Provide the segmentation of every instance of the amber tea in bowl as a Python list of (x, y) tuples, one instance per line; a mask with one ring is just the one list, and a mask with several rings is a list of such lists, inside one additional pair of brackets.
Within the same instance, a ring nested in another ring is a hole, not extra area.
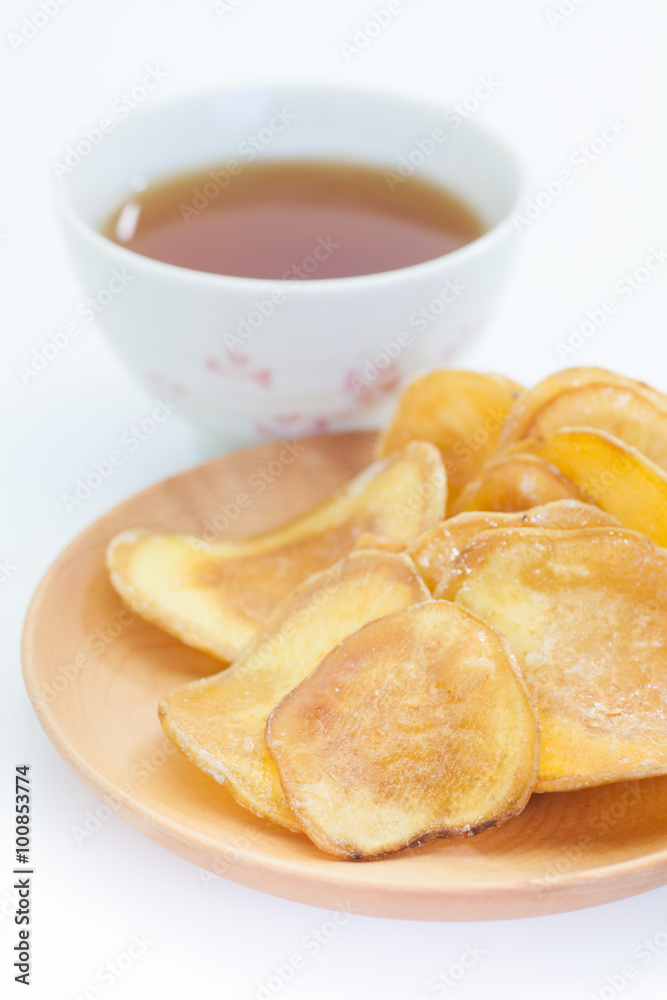
[[(456, 250), (482, 235), (485, 227), (476, 211), (455, 194), (429, 180), (414, 176), (393, 178), (391, 172), (377, 167), (342, 162), (265, 160), (241, 166), (236, 161), (158, 181), (130, 194), (103, 228), (104, 234), (129, 250), (174, 265), (217, 274), (260, 279), (326, 279), (378, 273), (422, 263)], [(313, 251), (317, 267), (298, 267)]]

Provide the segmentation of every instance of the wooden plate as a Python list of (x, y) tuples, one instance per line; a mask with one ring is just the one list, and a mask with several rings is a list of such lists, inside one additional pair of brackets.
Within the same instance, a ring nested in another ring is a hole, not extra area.
[[(114, 509), (79, 536), (51, 567), (32, 601), (24, 632), (24, 673), (28, 691), (44, 730), (67, 763), (92, 791), (132, 825), (164, 847), (202, 867), (258, 890), (328, 908), (397, 918), (471, 920), (520, 917), (582, 908), (632, 895), (667, 883), (667, 777), (567, 793), (534, 795), (522, 816), (467, 840), (437, 841), (377, 862), (353, 863), (326, 858), (306, 837), (280, 829), (242, 809), (220, 785), (189, 763), (166, 739), (157, 720), (157, 699), (168, 686), (218, 671), (218, 662), (185, 646), (126, 612), (107, 580), (102, 559), (108, 539), (120, 529), (137, 526), (201, 533), (207, 520), (237, 537), (269, 528), (317, 503), (370, 460), (373, 435), (358, 433), (303, 439), (303, 452), (290, 464), (281, 459), (282, 444), (270, 444), (220, 458), (152, 487)], [(236, 501), (243, 492), (252, 499), (244, 510)]]

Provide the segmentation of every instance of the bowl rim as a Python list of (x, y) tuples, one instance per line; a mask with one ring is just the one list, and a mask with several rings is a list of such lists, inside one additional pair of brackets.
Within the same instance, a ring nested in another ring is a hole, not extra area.
[[(232, 286), (253, 293), (260, 293), (297, 287), (307, 295), (320, 294), (324, 289), (368, 287), (399, 280), (409, 281), (414, 277), (440, 270), (446, 261), (448, 271), (455, 272), (457, 265), (465, 265), (508, 237), (520, 237), (511, 220), (523, 195), (524, 177), (517, 156), (505, 140), (492, 129), (466, 118), (461, 127), (477, 134), (495, 148), (513, 174), (514, 196), (500, 219), (477, 238), (454, 250), (422, 262), (391, 270), (334, 278), (278, 279), (238, 276), (207, 272), (172, 264), (138, 253), (113, 241), (81, 217), (70, 198), (71, 174), (59, 181), (52, 177), (52, 197), (61, 222), (95, 251), (117, 258), (118, 266), (133, 266), (153, 276), (213, 289), (229, 290)], [(267, 82), (240, 86), (208, 88), (161, 100), (148, 108), (141, 108), (133, 119), (139, 129), (142, 120), (167, 112), (171, 108), (193, 106), (238, 94), (265, 94), (275, 91), (278, 100), (289, 91), (307, 92), (314, 96), (383, 101), (388, 104), (401, 104), (406, 111), (412, 108), (437, 114), (449, 110), (451, 106), (445, 103), (409, 96), (397, 91), (350, 86), (307, 84), (296, 82)]]

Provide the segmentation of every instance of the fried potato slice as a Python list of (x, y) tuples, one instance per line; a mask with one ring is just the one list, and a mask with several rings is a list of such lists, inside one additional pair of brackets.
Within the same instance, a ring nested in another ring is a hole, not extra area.
[(485, 511), (516, 512), (561, 499), (574, 499), (584, 502), (590, 502), (591, 498), (560, 471), (555, 464), (538, 455), (519, 451), (517, 445), (517, 450), (490, 460), (481, 471), (478, 477), (466, 485), (449, 511), (450, 516), (466, 511)]
[(368, 549), (396, 552), (404, 551), (406, 547), (405, 542), (401, 541), (396, 541), (385, 536), (376, 535), (370, 532), (364, 532), (358, 536), (352, 551)]
[(520, 512), (502, 512), (490, 513), (481, 511), (463, 512), (440, 523), (410, 544), (406, 550), (415, 563), (427, 585), (432, 591), (447, 568), (479, 533), (496, 528), (519, 527), (541, 527), (567, 529), (589, 526), (622, 526), (618, 519), (595, 506), (575, 500), (558, 500)]
[(329, 566), (351, 551), (360, 535), (377, 535), (400, 547), (442, 519), (446, 501), (446, 479), (440, 454), (432, 444), (414, 441), (401, 450), (367, 468), (327, 502), (299, 518), (267, 534), (242, 541), (205, 541), (191, 536), (127, 530), (114, 538), (107, 549), (107, 564), (113, 586), (135, 612), (190, 645), (227, 661), (233, 660), (280, 603), (307, 577)]
[(542, 728), (542, 750), (536, 792), (567, 790), (667, 773), (667, 554), (639, 533), (623, 528), (592, 527), (569, 530), (526, 528), (489, 531), (477, 537), (458, 559), (437, 593), (458, 602), (490, 623), (508, 638), (536, 702)]
[(667, 547), (667, 473), (636, 449), (605, 432), (584, 428), (564, 428), (549, 434), (520, 442), (515, 447), (523, 452), (528, 451), (554, 464), (593, 502), (616, 517), (626, 526), (642, 532), (658, 545)]
[(448, 481), (449, 505), (453, 504), (464, 484), (470, 480), (493, 452), (505, 420), (513, 405), (520, 387), (504, 377), (459, 370), (435, 370), (411, 382), (400, 395), (393, 418), (378, 440), (378, 456), (384, 456), (414, 440), (430, 441), (442, 452)]
[(439, 837), (468, 836), (520, 813), (534, 788), (539, 756), (539, 728), (532, 702), (507, 641), (482, 621), (454, 603), (430, 601), (380, 619), (353, 634), (327, 655), (318, 668), (272, 711), (267, 727), (267, 743), (290, 805), (309, 837), (323, 850), (340, 858), (368, 860)]
[(667, 396), (638, 381), (596, 367), (581, 367), (564, 370), (549, 376), (518, 399), (509, 415), (498, 442), (499, 451), (524, 438), (543, 435), (564, 427), (582, 426), (605, 431), (639, 450), (663, 469), (667, 469)]
[(270, 711), (317, 666), (321, 659), (345, 637), (376, 618), (428, 599), (430, 594), (407, 555), (381, 552), (358, 552), (304, 582), (255, 637), (233, 665), (219, 674), (180, 686), (166, 693), (160, 704), (159, 715), (166, 734), (190, 760), (220, 782), (227, 785), (237, 801), (253, 812), (294, 830), (300, 827), (287, 805), (276, 771), (265, 746), (264, 731)]

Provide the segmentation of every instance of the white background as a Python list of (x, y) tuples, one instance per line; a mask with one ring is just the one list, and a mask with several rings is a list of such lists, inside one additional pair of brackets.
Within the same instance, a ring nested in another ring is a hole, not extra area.
[[(385, 0), (236, 0), (221, 17), (206, 0), (72, 0), (28, 43), (15, 52), (8, 36), (39, 8), (32, 0), (5, 0), (0, 17), (2, 68), (0, 223), (2, 378), (0, 555), (16, 567), (0, 587), (3, 692), (0, 698), (2, 837), (0, 845), (0, 977), (10, 981), (15, 929), (10, 915), (12, 786), (14, 765), (31, 763), (35, 814), (34, 963), (32, 997), (75, 998), (96, 982), (96, 971), (125, 950), (133, 933), (146, 932), (153, 944), (125, 975), (99, 995), (119, 998), (199, 996), (219, 1000), (247, 997), (327, 919), (327, 912), (283, 901), (219, 880), (205, 886), (196, 868), (152, 844), (114, 817), (80, 846), (71, 833), (99, 805), (68, 770), (37, 725), (23, 688), (19, 664), (20, 628), (30, 595), (52, 558), (84, 527), (127, 495), (212, 455), (212, 445), (179, 417), (173, 417), (80, 508), (67, 514), (60, 496), (153, 407), (150, 399), (121, 368), (93, 325), (26, 386), (17, 368), (72, 316), (82, 296), (65, 255), (50, 203), (51, 163), (153, 65), (169, 74), (150, 102), (206, 87), (268, 80), (317, 81), (385, 88), (442, 102), (462, 100), (489, 74), (502, 85), (476, 114), (512, 142), (524, 162), (529, 196), (558, 174), (578, 148), (599, 135), (609, 115), (626, 125), (615, 142), (524, 232), (518, 267), (494, 323), (458, 364), (503, 372), (528, 383), (562, 365), (555, 346), (611, 293), (615, 281), (642, 264), (652, 246), (667, 245), (665, 10), (663, 0), (580, 0), (557, 25), (546, 18), (560, 0), (404, 0), (402, 12), (372, 44), (348, 61), (340, 48)], [(594, 910), (504, 923), (426, 924), (356, 917), (277, 995), (292, 1000), (416, 1000), (435, 997), (427, 982), (457, 960), (466, 945), (478, 944), (486, 954), (449, 995), (458, 997), (589, 998), (632, 957), (634, 948), (667, 926), (667, 888)], [(644, 378), (667, 391), (667, 352), (664, 347), (667, 270), (665, 265), (566, 364), (596, 363)], [(665, 998), (667, 949), (621, 991), (628, 1000)], [(10, 996), (26, 995), (25, 988), (10, 983)]]

